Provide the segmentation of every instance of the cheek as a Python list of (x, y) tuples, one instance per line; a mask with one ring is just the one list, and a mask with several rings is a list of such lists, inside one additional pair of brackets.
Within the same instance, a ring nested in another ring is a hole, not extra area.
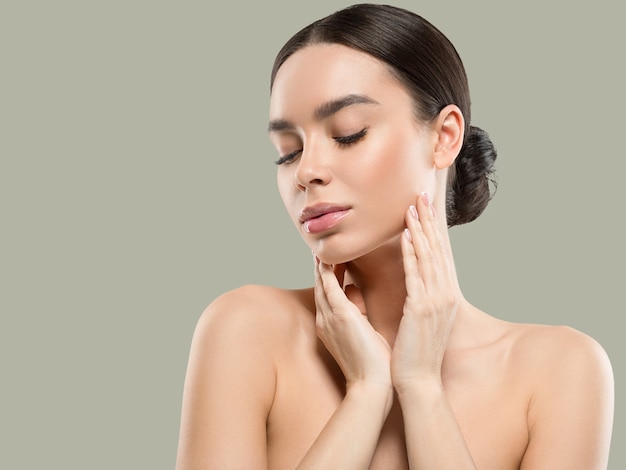
[(396, 135), (375, 143), (364, 164), (368, 171), (373, 196), (377, 197), (381, 204), (399, 204), (404, 207), (415, 203), (416, 196), (424, 191), (432, 192), (435, 176), (435, 169), (423, 140), (412, 136), (404, 137)]
[(284, 204), (286, 205), (287, 203), (286, 199), (287, 195), (285, 179), (285, 177), (282, 173), (280, 169), (279, 169), (276, 176), (276, 181), (279, 194)]
[(277, 174), (277, 185), (278, 191), (284, 206), (292, 220), (296, 221), (299, 216), (299, 210), (302, 208), (297, 208), (296, 193), (293, 182), (293, 175), (286, 169), (279, 168)]
[(285, 172), (279, 169), (277, 173), (277, 186), (279, 194), (285, 207), (289, 210), (290, 199), (290, 195), (289, 186), (290, 186), (287, 180), (288, 178)]

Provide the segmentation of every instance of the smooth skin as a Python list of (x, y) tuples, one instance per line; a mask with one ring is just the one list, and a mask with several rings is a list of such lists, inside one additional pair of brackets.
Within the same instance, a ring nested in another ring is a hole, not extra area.
[[(277, 171), (278, 187), (288, 212), (314, 255), (314, 288), (299, 290), (285, 290), (261, 286), (245, 286), (218, 297), (201, 316), (193, 338), (184, 392), (177, 469), (473, 469), (604, 469), (607, 465), (613, 413), (613, 376), (605, 351), (591, 338), (568, 327), (516, 324), (495, 319), (473, 306), (463, 297), (457, 280), (445, 219), (445, 188), (447, 173), (462, 146), (464, 119), (457, 106), (448, 106), (429, 124), (416, 120), (411, 97), (384, 65), (368, 55), (339, 45), (312, 45), (298, 51), (278, 70), (270, 104), (270, 136), (283, 160)], [(308, 233), (299, 216), (303, 208), (323, 202), (348, 207), (348, 215), (336, 226), (320, 233)], [(341, 100), (356, 95), (368, 100)]]

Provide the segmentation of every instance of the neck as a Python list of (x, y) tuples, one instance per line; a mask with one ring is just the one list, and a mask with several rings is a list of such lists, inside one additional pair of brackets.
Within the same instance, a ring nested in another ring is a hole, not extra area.
[(406, 295), (406, 291), (399, 235), (375, 250), (362, 257), (347, 263), (346, 276), (346, 282), (354, 285), (359, 288), (363, 298), (368, 319), (374, 328), (393, 346), (402, 315), (402, 311)]
[[(362, 294), (368, 319), (372, 325), (386, 340), (393, 347), (403, 312), (403, 308), (406, 296), (405, 276), (400, 245), (400, 234), (385, 244), (364, 256), (347, 263), (345, 282), (356, 286)], [(461, 305), (466, 303), (461, 294), (455, 273), (453, 289), (456, 289), (461, 299)], [(450, 244), (446, 227), (442, 229), (444, 241), (450, 252)]]

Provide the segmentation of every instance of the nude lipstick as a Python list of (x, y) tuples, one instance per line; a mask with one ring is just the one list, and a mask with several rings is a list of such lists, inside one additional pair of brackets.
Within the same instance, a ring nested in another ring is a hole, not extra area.
[(350, 208), (345, 206), (339, 206), (331, 204), (319, 204), (307, 207), (301, 212), (300, 221), (303, 226), (304, 231), (308, 233), (315, 234), (329, 230), (339, 224), (350, 212)]

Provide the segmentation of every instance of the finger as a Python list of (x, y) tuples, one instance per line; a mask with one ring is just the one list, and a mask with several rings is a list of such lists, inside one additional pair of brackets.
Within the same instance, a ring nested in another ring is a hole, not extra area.
[(424, 285), (421, 276), (417, 257), (412, 238), (412, 231), (408, 228), (406, 228), (401, 238), (401, 247), (403, 264), (405, 275), (405, 282), (407, 293), (407, 297), (412, 298), (418, 298), (424, 293)]
[(436, 215), (431, 196), (428, 192), (424, 192), (417, 198), (416, 205), (419, 216), (419, 219), (422, 230), (428, 242), (430, 248), (434, 251), (435, 245), (437, 228), (436, 221)]
[(411, 242), (417, 261), (420, 276), (426, 286), (432, 286), (437, 281), (439, 268), (437, 267), (438, 261), (429, 243), (428, 236), (424, 231), (424, 226), (427, 224), (422, 223), (421, 216), (415, 206), (411, 206), (407, 212), (405, 217), (405, 221), (410, 234)]
[(433, 205), (432, 199), (429, 193), (425, 192), (420, 195), (418, 203), (420, 217), (420, 221), (434, 260), (442, 269), (441, 271), (449, 278), (452, 273), (452, 259), (448, 245), (444, 238), (439, 224), (437, 219), (437, 215)]
[(328, 265), (322, 262), (319, 265), (318, 270), (321, 280), (324, 295), (331, 309), (335, 310), (346, 306), (349, 302), (332, 268)]
[(315, 264), (314, 271), (315, 282), (314, 287), (314, 295), (317, 311), (318, 313), (322, 313), (330, 311), (331, 309), (325, 294), (324, 291), (323, 281), (322, 280), (319, 267), (320, 263), (319, 259), (315, 258), (314, 263)]

